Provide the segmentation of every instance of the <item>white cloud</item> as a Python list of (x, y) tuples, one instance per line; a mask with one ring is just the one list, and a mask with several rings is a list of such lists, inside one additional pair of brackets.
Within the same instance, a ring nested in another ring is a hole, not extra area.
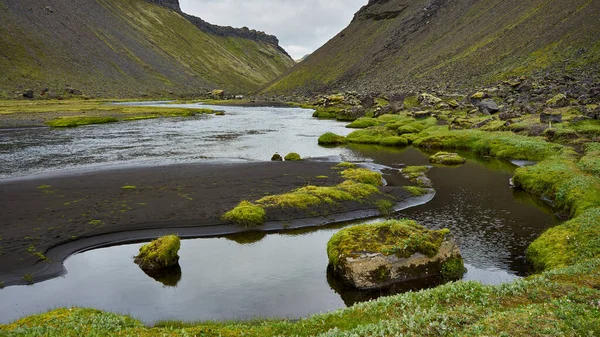
[(368, 2), (365, 0), (308, 0), (304, 1), (280, 0), (180, 0), (180, 4), (183, 11), (189, 14), (197, 16), (213, 24), (237, 27), (246, 27), (262, 31), (277, 36), (281, 44), (295, 60), (318, 48), (334, 36), (349, 24), (355, 12)]

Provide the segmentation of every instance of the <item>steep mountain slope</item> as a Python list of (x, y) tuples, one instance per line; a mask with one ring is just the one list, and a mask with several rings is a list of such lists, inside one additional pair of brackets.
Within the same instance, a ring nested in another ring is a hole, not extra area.
[(485, 84), (517, 76), (537, 74), (571, 74), (581, 76), (597, 74), (600, 61), (600, 0), (530, 0), (371, 0), (356, 15), (348, 27), (300, 64), (265, 90), (271, 93), (304, 93), (340, 90), (374, 91), (389, 92), (427, 87), (443, 89)]
[(208, 89), (219, 88), (242, 93), (256, 90), (281, 74), (295, 63), (277, 44), (277, 39), (260, 32), (261, 38), (248, 38), (238, 34), (220, 35), (208, 33), (199, 28), (180, 12), (178, 0), (153, 0), (163, 6), (140, 0), (0, 0), (0, 91), (9, 97), (26, 88), (41, 90), (45, 88), (59, 92), (70, 86), (93, 96), (128, 96), (201, 93)]

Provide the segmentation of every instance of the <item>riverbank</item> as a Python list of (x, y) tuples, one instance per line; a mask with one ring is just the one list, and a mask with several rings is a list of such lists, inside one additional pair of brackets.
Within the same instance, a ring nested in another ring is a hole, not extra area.
[[(153, 238), (164, 233), (177, 232), (183, 237), (207, 237), (249, 231), (270, 231), (320, 225), (380, 214), (376, 202), (380, 198), (379, 194), (363, 200), (338, 200), (334, 203), (308, 205), (307, 207), (271, 207), (263, 225), (249, 228), (222, 220), (222, 216), (243, 200), (257, 200), (264, 197), (288, 192), (308, 186), (334, 186), (346, 181), (332, 162), (300, 161), (296, 162), (263, 162), (206, 164), (193, 164), (117, 169), (58, 175), (46, 175), (35, 178), (8, 179), (0, 182), (3, 193), (0, 199), (0, 207), (4, 210), (0, 216), (0, 230), (2, 237), (0, 244), (0, 280), (5, 285), (31, 283), (59, 275), (63, 272), (62, 261), (71, 253), (99, 246)], [(382, 197), (389, 196), (398, 203), (413, 196), (401, 187), (384, 186), (379, 188)]]

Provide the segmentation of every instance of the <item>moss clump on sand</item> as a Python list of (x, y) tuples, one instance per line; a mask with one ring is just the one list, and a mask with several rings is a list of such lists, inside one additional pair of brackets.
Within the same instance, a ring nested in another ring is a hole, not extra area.
[(436, 230), (430, 230), (411, 220), (391, 220), (379, 223), (360, 225), (342, 229), (331, 237), (327, 245), (327, 252), (330, 264), (335, 267), (339, 264), (340, 260), (346, 257), (350, 257), (359, 252), (372, 252), (381, 253), (387, 256), (394, 255), (401, 257), (409, 257), (416, 253), (420, 253), (429, 257), (437, 255), (440, 247), (446, 236), (450, 232), (448, 229)]
[(401, 169), (401, 173), (405, 176), (411, 181), (418, 178), (427, 172), (430, 168), (427, 166), (408, 166), (406, 167)]
[(56, 128), (70, 127), (74, 127), (87, 125), (98, 124), (102, 124), (118, 122), (118, 119), (113, 117), (63, 117), (55, 119), (45, 122), (48, 126)]
[(169, 267), (177, 264), (179, 259), (178, 252), (180, 248), (180, 240), (178, 236), (174, 235), (167, 235), (169, 236), (164, 236), (140, 247), (139, 253), (134, 260), (143, 270), (155, 270)]
[(458, 165), (466, 163), (466, 159), (455, 153), (443, 152), (438, 152), (429, 158), (429, 161), (434, 164), (449, 165)]
[(297, 153), (292, 152), (292, 153), (287, 154), (284, 158), (285, 161), (298, 161), (302, 160), (301, 156)]
[(353, 163), (347, 162), (340, 162), (333, 168), (336, 169), (343, 169), (352, 168), (356, 168), (357, 165)]
[(319, 145), (338, 145), (345, 144), (348, 142), (347, 141), (346, 137), (342, 136), (336, 134), (331, 132), (327, 132), (319, 137), (318, 142)]
[(380, 173), (371, 171), (367, 169), (361, 168), (351, 168), (343, 171), (342, 175), (344, 178), (356, 181), (362, 183), (375, 186), (382, 186), (382, 177)]
[(414, 196), (422, 196), (427, 194), (428, 192), (428, 190), (424, 188), (416, 186), (404, 186), (403, 188)]
[(266, 218), (266, 212), (263, 207), (244, 200), (241, 202), (234, 208), (223, 215), (222, 219), (226, 221), (230, 221), (235, 223), (241, 225), (248, 227), (259, 226), (263, 224)]
[(407, 138), (400, 136), (394, 136), (390, 137), (387, 137), (382, 139), (380, 143), (380, 145), (385, 146), (397, 146), (401, 147), (410, 145), (409, 144), (409, 142)]

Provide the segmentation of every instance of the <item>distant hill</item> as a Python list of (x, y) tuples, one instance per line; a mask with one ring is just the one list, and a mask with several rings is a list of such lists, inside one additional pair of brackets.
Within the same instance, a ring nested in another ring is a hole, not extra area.
[(268, 87), (264, 92), (276, 94), (327, 92), (349, 90), (364, 92), (391, 92), (421, 88), (460, 88), (489, 83), (524, 75), (571, 75), (579, 77), (598, 76), (600, 61), (600, 1), (590, 0), (453, 0), (371, 0), (354, 17), (350, 25), (314, 53)]
[(295, 60), (296, 63), (299, 63), (305, 60), (307, 59), (305, 58), (309, 58), (307, 57), (311, 55), (309, 54), (304, 55), (302, 58)]
[(28, 88), (38, 91), (47, 88), (58, 93), (72, 87), (90, 96), (130, 97), (155, 96), (167, 94), (184, 95), (201, 93), (209, 89), (220, 88), (232, 92), (246, 93), (260, 88), (280, 75), (295, 63), (278, 44), (277, 38), (255, 30), (216, 26), (180, 12), (178, 0), (80, 0), (76, 1), (60, 0), (47, 1), (31, 0), (0, 0), (0, 96), (13, 97), (19, 92)]

